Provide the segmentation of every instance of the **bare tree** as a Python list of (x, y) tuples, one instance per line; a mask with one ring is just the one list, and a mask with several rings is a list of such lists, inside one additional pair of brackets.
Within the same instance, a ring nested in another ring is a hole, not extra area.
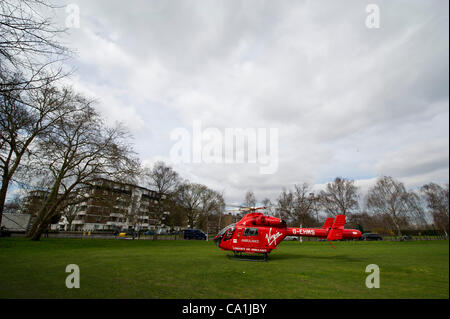
[(176, 205), (183, 210), (186, 216), (188, 227), (192, 228), (195, 226), (201, 226), (202, 222), (207, 223), (209, 217), (213, 214), (221, 214), (225, 207), (225, 203), (223, 197), (223, 195), (218, 192), (208, 188), (207, 186), (201, 184), (185, 181), (179, 185), (173, 195)]
[(4, 213), (17, 213), (21, 212), (23, 205), (23, 197), (18, 194), (16, 194), (9, 200), (5, 203), (4, 208)]
[(204, 225), (201, 228), (205, 229), (208, 234), (210, 218), (213, 214), (220, 216), (225, 208), (225, 202), (223, 196), (218, 192), (211, 189), (205, 187), (201, 195), (200, 214), (204, 221), (206, 225)]
[(48, 83), (53, 82), (66, 75), (58, 63), (70, 56), (70, 51), (59, 42), (57, 36), (66, 31), (49, 16), (44, 16), (43, 13), (58, 8), (47, 1), (37, 0), (1, 0), (0, 5), (0, 56), (2, 63), (0, 63), (0, 91), (20, 91), (39, 88)]
[(274, 205), (270, 199), (266, 197), (266, 198), (263, 199), (262, 203), (265, 208), (266, 206), (266, 210), (268, 214), (273, 216), (274, 215), (276, 214), (276, 210), (274, 206)]
[(172, 229), (176, 226), (181, 226), (186, 224), (186, 218), (187, 214), (185, 208), (178, 205), (176, 199), (176, 194), (175, 192), (168, 196), (165, 200), (165, 206), (170, 213), (167, 217), (165, 221)]
[(31, 144), (39, 135), (45, 131), (55, 118), (51, 116), (59, 105), (54, 104), (55, 100), (52, 95), (58, 94), (53, 86), (54, 82), (66, 75), (56, 63), (67, 58), (70, 54), (69, 50), (57, 41), (57, 35), (65, 31), (61, 28), (49, 17), (43, 17), (42, 11), (57, 8), (47, 2), (39, 0), (1, 0), (0, 5), (0, 148), (0, 159), (2, 182), (0, 190), (0, 223), (2, 217), (7, 189), (17, 171), (25, 153), (30, 151)]
[(443, 187), (435, 183), (430, 183), (425, 185), (421, 187), (421, 192), (426, 200), (427, 206), (433, 218), (433, 221), (437, 228), (445, 232), (447, 238), (448, 237), (449, 231), (449, 184), (447, 184)]
[(184, 182), (178, 186), (174, 194), (178, 206), (182, 207), (185, 211), (188, 224), (188, 227), (193, 228), (196, 223), (197, 222), (202, 210), (202, 197), (207, 188), (203, 185), (189, 182)]
[(312, 194), (311, 185), (304, 183), (300, 185), (294, 185), (295, 204), (298, 218), (297, 220), (300, 225), (305, 225), (314, 221), (313, 212), (314, 214), (314, 197), (310, 195)]
[(65, 229), (69, 231), (72, 230), (72, 223), (75, 219), (80, 209), (80, 206), (76, 204), (70, 204), (72, 205), (67, 205), (62, 211), (62, 216), (64, 216), (65, 217), (68, 224), (67, 229)]
[(413, 202), (415, 199), (413, 194), (407, 191), (403, 183), (400, 182), (389, 176), (378, 177), (375, 185), (369, 189), (366, 199), (367, 208), (376, 214), (388, 216), (392, 224), (397, 232), (398, 236), (402, 235), (401, 230), (401, 226), (407, 219), (415, 209)]
[(427, 223), (425, 215), (425, 210), (423, 201), (420, 195), (415, 192), (411, 190), (410, 192), (409, 190), (409, 195), (407, 198), (407, 205), (409, 209), (409, 214), (408, 218), (415, 226), (416, 227), (421, 227), (422, 229), (426, 227)]
[(72, 193), (79, 187), (92, 184), (100, 177), (106, 178), (111, 177), (118, 181), (131, 181), (138, 171), (139, 164), (128, 142), (129, 135), (122, 126), (107, 127), (92, 106), (92, 102), (80, 97), (75, 101), (64, 106), (71, 111), (67, 115), (59, 118), (54, 128), (39, 140), (39, 151), (35, 158), (36, 174), (40, 177), (48, 180), (50, 186), (47, 190), (49, 194), (38, 213), (35, 221), (28, 235), (33, 240), (39, 240), (42, 233), (47, 227), (52, 217), (63, 209), (64, 204)]
[[(157, 210), (155, 211), (150, 207), (148, 207), (152, 209), (149, 213), (150, 217), (156, 221), (157, 225), (161, 225), (162, 222), (165, 216), (164, 215), (165, 209), (167, 205), (165, 199), (171, 196), (172, 192), (176, 189), (180, 182), (180, 178), (178, 173), (171, 167), (167, 165), (161, 161), (157, 161), (154, 165), (152, 169), (146, 169), (144, 173), (145, 178), (149, 186), (155, 189), (158, 198), (157, 203)], [(156, 230), (154, 234), (154, 240), (157, 236)]]
[(244, 206), (249, 207), (255, 207), (256, 205), (256, 198), (253, 192), (254, 191), (248, 191), (245, 196), (244, 205)]
[(289, 190), (283, 189), (277, 200), (277, 209), (279, 213), (279, 217), (285, 220), (289, 223), (295, 223), (294, 218), (295, 220), (295, 200), (293, 192)]
[(32, 153), (32, 147), (35, 141), (39, 138), (50, 132), (59, 119), (72, 111), (66, 105), (74, 102), (80, 98), (67, 89), (58, 89), (49, 84), (37, 90), (21, 92), (0, 92), (0, 170), (2, 178), (0, 192), (0, 222), (9, 185), (20, 168), (25, 156), (29, 157)]
[(325, 190), (320, 191), (319, 196), (319, 203), (322, 209), (330, 216), (335, 216), (339, 214), (347, 215), (359, 207), (358, 200), (358, 189), (355, 185), (353, 180), (342, 178), (337, 176), (334, 181), (327, 184)]
[(311, 224), (315, 222), (314, 215), (313, 217), (314, 209), (314, 198), (311, 194), (311, 186), (306, 183), (300, 184), (294, 184), (294, 191), (288, 190), (283, 190), (278, 198), (277, 203), (277, 207), (282, 217), (288, 221), (286, 222), (296, 225), (302, 225)]

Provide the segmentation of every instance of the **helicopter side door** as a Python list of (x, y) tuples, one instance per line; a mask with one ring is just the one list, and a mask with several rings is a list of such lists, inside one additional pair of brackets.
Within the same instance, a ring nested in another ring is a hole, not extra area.
[(242, 245), (249, 248), (257, 248), (261, 245), (259, 237), (258, 238), (259, 233), (259, 229), (255, 227), (246, 227), (243, 231), (242, 235), (241, 240)]
[(237, 227), (236, 230), (236, 236), (234, 240), (235, 245), (236, 243), (240, 244), (241, 243), (241, 239), (243, 231), (243, 228), (241, 227)]

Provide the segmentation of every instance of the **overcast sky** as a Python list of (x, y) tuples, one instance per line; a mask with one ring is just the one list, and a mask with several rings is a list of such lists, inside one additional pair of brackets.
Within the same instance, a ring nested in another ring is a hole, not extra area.
[[(193, 121), (201, 121), (203, 128), (212, 127), (224, 132), (225, 128), (278, 128), (278, 170), (272, 174), (260, 174), (259, 163), (228, 164), (186, 163), (173, 165), (183, 176), (223, 192), (228, 203), (241, 203), (247, 190), (253, 190), (258, 200), (268, 197), (274, 201), (283, 187), (292, 187), (294, 183), (309, 182), (318, 188), (338, 176), (355, 179), (363, 192), (380, 175), (391, 175), (413, 188), (429, 182), (448, 182), (449, 170), (449, 33), (448, 1), (398, 1), (337, 1), (199, 0), (143, 1), (81, 0), (62, 2), (75, 4), (79, 10), (79, 27), (70, 28), (63, 41), (78, 53), (67, 63), (77, 71), (68, 81), (78, 90), (99, 100), (98, 108), (111, 123), (122, 120), (134, 136), (135, 147), (143, 163), (150, 164), (159, 158), (171, 163), (170, 152), (176, 142), (169, 138), (174, 129), (181, 128), (192, 132)], [(377, 4), (380, 11), (379, 28), (367, 28), (366, 5)], [(58, 11), (59, 23), (66, 23), (69, 13), (63, 9)]]

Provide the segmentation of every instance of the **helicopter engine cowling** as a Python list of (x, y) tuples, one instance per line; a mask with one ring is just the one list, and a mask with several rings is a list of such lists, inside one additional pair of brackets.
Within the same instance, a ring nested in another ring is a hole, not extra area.
[(242, 225), (261, 226), (282, 227), (286, 227), (286, 222), (283, 220), (279, 218), (269, 216), (265, 216), (261, 214), (256, 215), (255, 217), (252, 213), (253, 216), (247, 216), (249, 217), (243, 219)]
[(267, 216), (262, 216), (257, 218), (261, 220), (259, 221), (261, 224), (262, 225), (267, 226), (271, 226), (278, 227), (276, 226), (286, 227), (286, 223), (285, 221), (275, 217)]

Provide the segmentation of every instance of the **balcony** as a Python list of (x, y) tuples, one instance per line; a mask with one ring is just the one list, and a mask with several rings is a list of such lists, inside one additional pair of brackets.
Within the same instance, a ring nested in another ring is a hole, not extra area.
[(114, 226), (123, 227), (127, 226), (127, 224), (122, 222), (119, 222), (110, 221), (106, 222), (106, 225), (110, 226)]
[(116, 217), (123, 218), (124, 216), (124, 214), (118, 213), (110, 213), (109, 216), (112, 217)]

